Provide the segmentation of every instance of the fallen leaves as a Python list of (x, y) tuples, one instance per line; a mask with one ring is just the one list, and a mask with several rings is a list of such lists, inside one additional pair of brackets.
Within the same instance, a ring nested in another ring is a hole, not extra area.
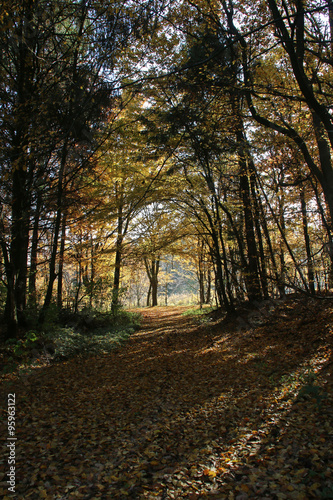
[[(19, 380), (15, 380), (18, 401), (17, 446), (17, 499), (88, 499), (93, 498), (132, 499), (230, 499), (245, 500), (249, 498), (286, 499), (333, 498), (331, 454), (333, 431), (332, 417), (331, 336), (330, 326), (333, 315), (330, 303), (317, 308), (317, 323), (300, 321), (300, 313), (306, 318), (306, 308), (300, 300), (286, 306), (279, 304), (265, 325), (239, 332), (233, 330), (231, 325), (211, 322), (199, 327), (195, 321), (181, 315), (179, 309), (161, 308), (144, 311), (145, 323), (124, 348), (115, 353), (88, 359), (76, 359), (35, 370), (27, 385), (19, 386)], [(7, 494), (3, 476), (0, 493)], [(315, 396), (321, 394), (326, 396), (319, 401)], [(321, 341), (317, 343), (317, 334), (320, 330)], [(286, 318), (279, 322), (282, 311)]]

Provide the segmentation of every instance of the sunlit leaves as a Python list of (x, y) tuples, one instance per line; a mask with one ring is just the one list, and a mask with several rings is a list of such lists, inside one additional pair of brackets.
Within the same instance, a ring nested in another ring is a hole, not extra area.
[[(26, 498), (37, 491), (42, 498), (57, 498), (66, 495), (70, 498), (85, 498), (88, 494), (100, 499), (106, 495), (121, 499), (135, 495), (141, 498), (214, 498), (261, 498), (274, 496), (282, 500), (328, 497), (332, 490), (332, 476), (330, 439), (332, 431), (331, 418), (332, 383), (330, 359), (332, 349), (329, 324), (333, 318), (330, 301), (318, 303), (297, 299), (285, 304), (279, 301), (269, 311), (270, 323), (237, 333), (234, 322), (220, 324), (213, 321), (199, 328), (196, 319), (180, 315), (186, 308), (144, 310), (144, 324), (125, 347), (112, 354), (84, 359), (78, 358), (36, 370), (19, 380), (12, 376), (5, 376), (7, 381), (20, 386), (20, 426), (17, 433), (21, 460), (18, 464), (19, 489), (17, 498)], [(325, 392), (326, 398), (319, 407), (314, 397), (296, 398), (299, 389), (310, 384)], [(315, 307), (316, 323), (307, 323)], [(2, 483), (2, 493), (6, 495), (6, 485)], [(36, 425), (41, 430), (36, 437)]]

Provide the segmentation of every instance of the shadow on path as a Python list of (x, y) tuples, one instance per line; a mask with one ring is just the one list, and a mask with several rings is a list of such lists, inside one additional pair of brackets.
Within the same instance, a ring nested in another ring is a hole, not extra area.
[[(300, 375), (320, 356), (320, 347), (313, 341), (313, 333), (309, 330), (295, 331), (287, 321), (271, 329), (267, 326), (239, 333), (213, 324), (198, 325), (198, 320), (181, 314), (187, 308), (157, 308), (142, 311), (143, 320), (140, 330), (133, 335), (126, 346), (111, 354), (87, 359), (76, 359), (41, 370), (18, 394), (17, 448), (17, 498), (83, 499), (168, 498), (234, 498), (228, 495), (236, 492), (244, 498), (293, 498), (291, 488), (296, 489), (295, 498), (306, 498), (317, 477), (327, 465), (325, 445), (313, 469), (307, 451), (318, 446), (317, 435), (313, 436), (313, 426), (320, 425), (321, 439), (325, 440), (332, 429), (319, 423), (326, 410), (325, 401), (319, 416), (313, 401), (294, 403)], [(303, 421), (307, 442), (301, 442), (301, 435), (297, 426), (300, 412), (312, 421), (308, 428)], [(273, 449), (278, 465), (281, 480), (273, 476), (277, 473), (270, 461)], [(322, 478), (322, 486), (328, 489), (327, 478)], [(314, 479), (307, 479), (314, 470)]]

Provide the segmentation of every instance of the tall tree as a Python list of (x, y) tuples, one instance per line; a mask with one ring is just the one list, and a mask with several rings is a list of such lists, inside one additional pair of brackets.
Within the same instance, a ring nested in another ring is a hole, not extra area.
[[(26, 0), (12, 2), (0, 17), (0, 31), (2, 51), (0, 95), (2, 100), (1, 113), (1, 136), (2, 178), (7, 184), (2, 190), (4, 200), (9, 204), (8, 219), (11, 231), (1, 235), (1, 245), (6, 270), (8, 335), (15, 335), (18, 325), (24, 322), (31, 214), (37, 199), (38, 186), (42, 183), (49, 183), (54, 189), (51, 199), (55, 201), (55, 210), (53, 246), (50, 258), (49, 283), (40, 318), (41, 324), (51, 299), (53, 284), (56, 277), (56, 262), (58, 251), (58, 243), (67, 189), (73, 175), (79, 176), (88, 164), (86, 160), (100, 146), (95, 140), (95, 130), (102, 125), (103, 112), (119, 92), (122, 80), (139, 70), (140, 55), (139, 44), (133, 49), (130, 45), (150, 30), (157, 13), (153, 0), (142, 1), (135, 5), (131, 2), (114, 2), (110, 5), (102, 0), (88, 0), (57, 2), (51, 3), (46, 0)], [(124, 53), (127, 49), (134, 56), (125, 62)], [(43, 205), (47, 203), (50, 198), (43, 198)], [(130, 67), (129, 60), (136, 63)]]

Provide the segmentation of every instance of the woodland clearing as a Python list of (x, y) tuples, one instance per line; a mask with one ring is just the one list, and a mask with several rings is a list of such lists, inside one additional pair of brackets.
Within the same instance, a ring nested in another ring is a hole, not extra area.
[[(132, 335), (126, 345), (104, 356), (78, 357), (34, 369), (28, 376), (7, 375), (2, 378), (2, 406), (1, 435), (7, 436), (7, 394), (16, 393), (16, 499), (190, 499), (310, 499), (333, 498), (332, 446), (333, 434), (332, 390), (333, 386), (332, 343), (333, 300), (300, 298), (266, 304), (255, 322), (242, 315), (242, 322), (205, 316), (184, 315), (186, 307), (160, 307), (141, 310), (142, 318), (141, 328)], [(12, 498), (7, 489), (8, 449), (4, 442), (0, 494), (5, 498)]]

